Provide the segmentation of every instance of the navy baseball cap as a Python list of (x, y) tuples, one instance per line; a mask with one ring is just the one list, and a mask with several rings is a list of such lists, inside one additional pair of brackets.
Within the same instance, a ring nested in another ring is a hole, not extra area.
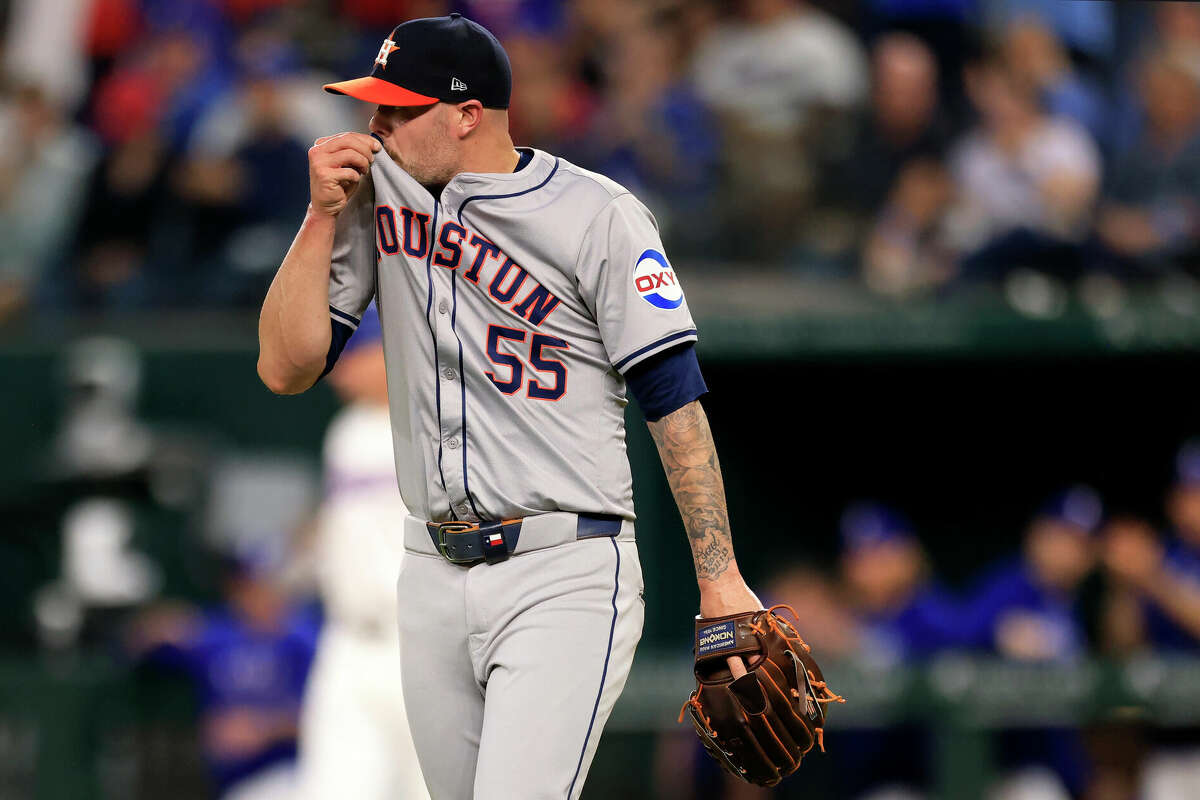
[(365, 77), (324, 85), (326, 91), (345, 95), (374, 104), (388, 106), (418, 106), (477, 99), (485, 108), (508, 109), (511, 92), (511, 66), (506, 52), (493, 34), (482, 26), (455, 12), (446, 17), (420, 18), (398, 25), (380, 47), (371, 74)]
[(1089, 534), (1096, 531), (1103, 519), (1103, 508), (1101, 498), (1095, 490), (1087, 486), (1077, 485), (1053, 495), (1039, 508), (1039, 517), (1078, 528)]
[(848, 507), (841, 517), (840, 532), (844, 551), (854, 551), (888, 542), (912, 541), (912, 526), (902, 514), (880, 503), (872, 502), (859, 502)]

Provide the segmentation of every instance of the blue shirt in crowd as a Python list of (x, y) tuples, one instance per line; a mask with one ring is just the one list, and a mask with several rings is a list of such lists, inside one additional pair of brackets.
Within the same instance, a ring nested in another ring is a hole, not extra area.
[(1051, 651), (1049, 661), (1065, 661), (1084, 656), (1086, 648), (1086, 640), (1073, 598), (1043, 586), (1035, 580), (1030, 566), (1018, 559), (1012, 559), (989, 573), (968, 601), (964, 615), (963, 643), (974, 649), (996, 651), (997, 628), (1009, 614), (1019, 613), (1032, 617), (1040, 623)]
[[(1036, 619), (1050, 649), (1048, 661), (1069, 661), (1086, 655), (1086, 635), (1073, 597), (1044, 586), (1035, 580), (1032, 569), (1024, 560), (1012, 559), (986, 575), (968, 601), (965, 612), (964, 641), (974, 649), (998, 653), (996, 638), (999, 626), (1011, 614), (1018, 613)], [(1071, 793), (1079, 793), (1085, 786), (1088, 760), (1078, 731), (1064, 728), (1044, 728), (1001, 732), (996, 741), (998, 761), (1002, 767), (1010, 769), (1044, 766), (1054, 771)]]
[[(310, 614), (295, 613), (276, 631), (256, 630), (228, 612), (209, 612), (189, 639), (181, 643), (162, 645), (149, 654), (154, 663), (185, 672), (193, 680), (202, 717), (240, 708), (269, 712), (298, 712), (308, 672), (314, 656), (318, 626)], [(296, 744), (294, 740), (274, 743), (262, 751), (242, 757), (230, 757), (207, 751), (206, 757), (221, 793), (240, 780), (271, 764), (296, 758)]]
[[(1146, 634), (1149, 641), (1156, 649), (1178, 651), (1195, 651), (1200, 649), (1200, 641), (1194, 636), (1176, 623), (1155, 605), (1147, 602), (1145, 606)], [(1200, 552), (1180, 539), (1175, 538), (1168, 547), (1165, 556), (1165, 565), (1169, 571), (1182, 578), (1200, 586)]]
[(864, 635), (863, 650), (873, 659), (885, 661), (889, 663), (928, 657), (937, 651), (955, 646), (961, 637), (962, 624), (960, 612), (954, 599), (939, 586), (930, 584), (921, 588), (904, 604), (884, 611), (860, 615)]

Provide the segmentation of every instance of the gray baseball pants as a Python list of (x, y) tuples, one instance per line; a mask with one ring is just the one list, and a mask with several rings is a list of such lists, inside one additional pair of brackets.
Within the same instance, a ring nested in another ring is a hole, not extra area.
[[(433, 800), (573, 800), (579, 796), (604, 726), (627, 679), (644, 621), (643, 580), (631, 523), (624, 523), (620, 535), (584, 539), (514, 554), (503, 562), (465, 567), (435, 556), (422, 522), (410, 517), (398, 593), (404, 699), (420, 765)], [(575, 529), (574, 514), (542, 515), (548, 521)]]

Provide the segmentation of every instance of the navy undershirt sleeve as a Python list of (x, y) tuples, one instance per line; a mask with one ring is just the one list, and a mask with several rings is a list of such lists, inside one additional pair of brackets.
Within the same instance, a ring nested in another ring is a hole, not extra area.
[(345, 323), (331, 317), (331, 340), (326, 359), (325, 367), (318, 379), (322, 378), (331, 371), (349, 339), (355, 330)]
[(638, 403), (647, 422), (655, 422), (705, 394), (708, 390), (700, 370), (693, 343), (689, 342), (655, 355), (629, 369), (625, 374), (627, 385)]

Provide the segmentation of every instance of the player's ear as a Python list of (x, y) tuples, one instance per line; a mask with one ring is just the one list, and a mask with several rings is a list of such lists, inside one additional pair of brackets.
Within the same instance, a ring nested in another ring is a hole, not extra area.
[(469, 100), (456, 105), (457, 114), (456, 127), (459, 138), (464, 138), (480, 125), (484, 117), (484, 110), (479, 100)]

